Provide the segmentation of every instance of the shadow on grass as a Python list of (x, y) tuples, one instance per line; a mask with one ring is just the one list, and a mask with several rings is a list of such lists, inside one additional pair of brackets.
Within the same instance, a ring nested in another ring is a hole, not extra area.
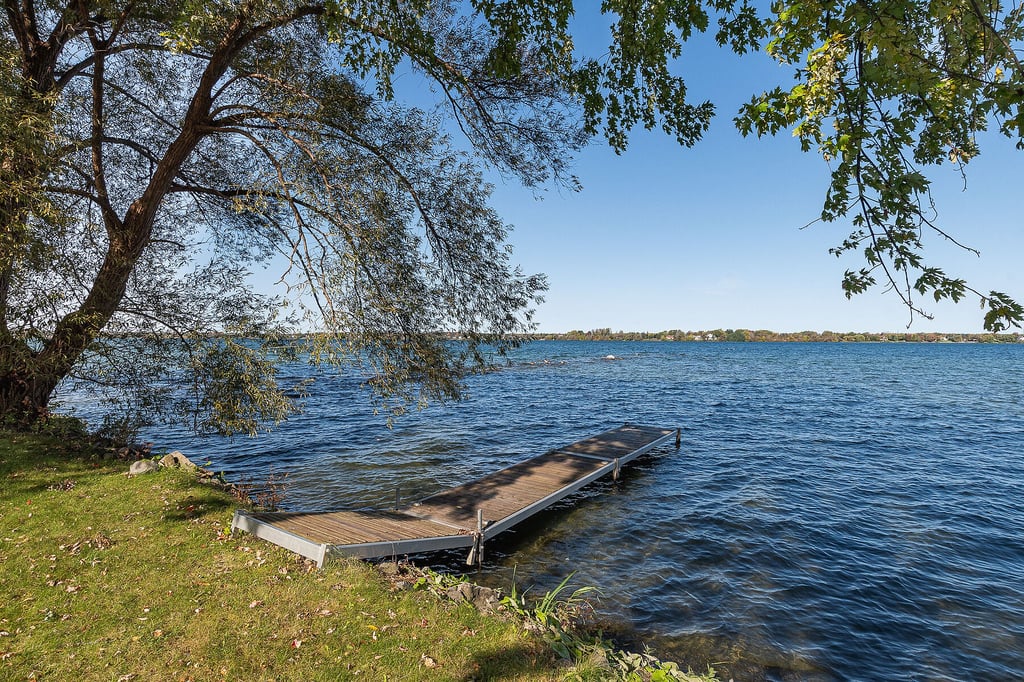
[[(0, 452), (0, 480), (4, 481), (0, 488), (0, 492), (5, 496), (9, 494), (21, 494), (38, 495), (46, 491), (73, 489), (80, 485), (89, 483), (97, 479), (119, 473), (118, 469), (109, 463), (80, 453), (73, 454), (45, 452), (34, 457), (7, 450)], [(0, 441), (0, 451), (5, 444)]]
[(553, 655), (549, 651), (524, 643), (518, 645), (489, 650), (485, 649), (478, 652), (472, 657), (474, 672), (463, 678), (463, 682), (472, 682), (478, 680), (498, 680), (520, 678), (540, 672), (549, 672), (552, 668)]
[(217, 490), (197, 491), (193, 489), (189, 494), (176, 501), (174, 507), (165, 513), (164, 518), (169, 521), (188, 521), (200, 516), (212, 513), (218, 513), (236, 509), (240, 506), (239, 502)]

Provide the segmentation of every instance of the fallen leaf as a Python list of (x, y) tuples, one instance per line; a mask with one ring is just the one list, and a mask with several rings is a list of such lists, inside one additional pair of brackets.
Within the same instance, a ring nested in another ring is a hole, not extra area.
[(302, 643), (302, 640), (297, 639), (293, 639), (291, 642), (291, 647), (293, 648), (297, 648), (301, 647)]
[(432, 669), (438, 667), (438, 663), (431, 657), (424, 654), (421, 657), (421, 662), (424, 667)]

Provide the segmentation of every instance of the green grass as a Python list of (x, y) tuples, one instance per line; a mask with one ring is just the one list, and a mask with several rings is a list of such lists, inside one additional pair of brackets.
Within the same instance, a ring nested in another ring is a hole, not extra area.
[(380, 680), (554, 680), (581, 672), (561, 665), (544, 641), (526, 631), (517, 620), (481, 615), (470, 606), (439, 600), (428, 592), (396, 589), (369, 565), (356, 561), (338, 561), (317, 572), (297, 556), (250, 536), (229, 534), (231, 515), (239, 504), (227, 491), (198, 482), (194, 475), (173, 469), (129, 478), (125, 462), (107, 461), (67, 440), (38, 435), (0, 433), (0, 679), (9, 680)]

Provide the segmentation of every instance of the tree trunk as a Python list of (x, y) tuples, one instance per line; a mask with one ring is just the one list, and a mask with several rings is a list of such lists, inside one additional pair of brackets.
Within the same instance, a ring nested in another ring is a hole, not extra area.
[(62, 376), (51, 368), (46, 368), (39, 363), (38, 356), (22, 341), (9, 336), (0, 339), (0, 425), (20, 430), (27, 429), (48, 415), (48, 405), (51, 397)]
[[(7, 130), (0, 134), (0, 143), (17, 142), (20, 155), (0, 164), (0, 424), (24, 428), (46, 416), (51, 395), (116, 312), (124, 296), (129, 278), (151, 237), (158, 210), (183, 165), (209, 129), (213, 89), (241, 49), (275, 27), (321, 10), (315, 7), (305, 8), (249, 31), (244, 10), (240, 10), (223, 39), (218, 43), (196, 88), (179, 131), (152, 170), (147, 186), (120, 219), (115, 213), (106, 195), (103, 150), (103, 62), (108, 44), (100, 40), (92, 27), (101, 18), (90, 16), (91, 2), (70, 3), (47, 41), (39, 36), (31, 1), (21, 5), (8, 1), (4, 5), (10, 26), (22, 54), (22, 111), (36, 114), (39, 139), (20, 139)], [(91, 66), (94, 78), (92, 124), (93, 168), (91, 182), (95, 202), (100, 206), (108, 242), (106, 256), (80, 307), (57, 320), (51, 329), (44, 325), (48, 339), (33, 347), (20, 336), (20, 327), (10, 323), (10, 306), (19, 255), (33, 240), (30, 221), (34, 202), (45, 196), (44, 181), (47, 175), (46, 137), (52, 127), (52, 100), (58, 93), (54, 75), (57, 58), (68, 39), (88, 31), (92, 47)]]

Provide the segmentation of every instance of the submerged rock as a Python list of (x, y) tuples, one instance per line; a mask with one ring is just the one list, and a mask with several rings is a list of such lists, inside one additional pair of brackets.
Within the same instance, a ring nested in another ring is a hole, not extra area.
[(129, 460), (138, 459), (149, 457), (152, 449), (152, 442), (134, 443), (118, 448), (114, 451), (113, 456), (117, 458)]

